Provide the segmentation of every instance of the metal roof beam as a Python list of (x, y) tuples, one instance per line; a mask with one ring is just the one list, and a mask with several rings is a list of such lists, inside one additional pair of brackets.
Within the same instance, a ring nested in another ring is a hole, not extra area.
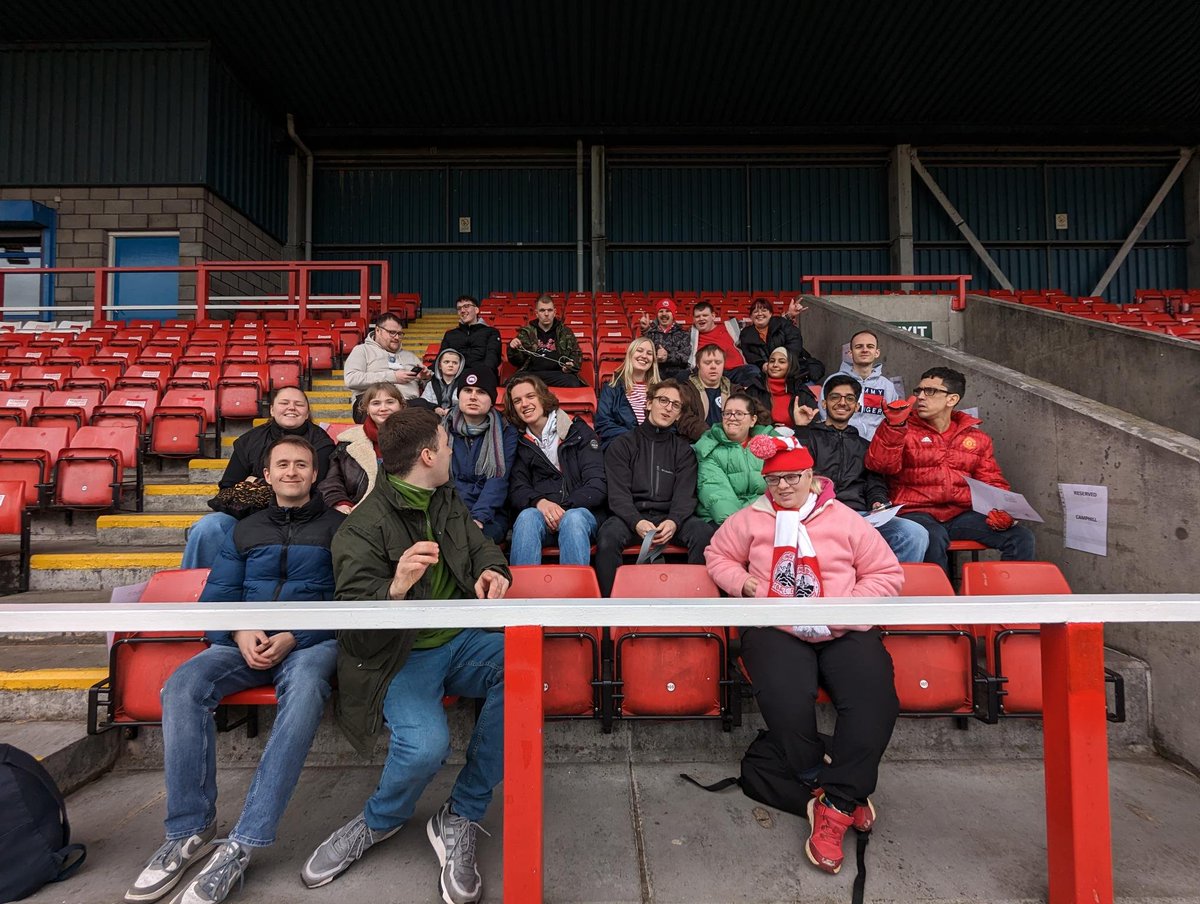
[(1194, 148), (1184, 148), (1179, 151), (1179, 159), (1155, 194), (1121, 246), (1106, 270), (1090, 294), (1094, 297), (1101, 295), (1121, 267), (1138, 240), (1193, 156)]
[(919, 176), (931, 193), (948, 215), (953, 223), (996, 280), (1004, 289), (1012, 291), (1014, 287), (999, 266), (931, 175), (921, 163), (915, 150), (910, 153), (911, 168)]

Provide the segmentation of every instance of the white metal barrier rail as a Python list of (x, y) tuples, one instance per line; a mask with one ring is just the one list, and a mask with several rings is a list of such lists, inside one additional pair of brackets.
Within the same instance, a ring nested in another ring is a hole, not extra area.
[(1041, 624), (1049, 904), (1113, 904), (1113, 890), (1103, 650), (1103, 622), (1200, 622), (1200, 594), (1074, 595), (1066, 596), (827, 598), (818, 602), (791, 600), (687, 599), (557, 600), (315, 602), (172, 604), (0, 604), (0, 629), (7, 632), (282, 629), (336, 629), (505, 628), (504, 900), (522, 904), (542, 901), (543, 838), (542, 627), (637, 625), (670, 627), (700, 624)]

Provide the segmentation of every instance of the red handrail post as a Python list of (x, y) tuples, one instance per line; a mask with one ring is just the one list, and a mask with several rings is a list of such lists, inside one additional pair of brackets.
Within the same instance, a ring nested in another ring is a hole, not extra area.
[(305, 264), (301, 264), (299, 271), (299, 289), (297, 297), (297, 306), (298, 304), (297, 316), (298, 320), (306, 319), (309, 301), (311, 269)]
[(108, 302), (108, 283), (106, 267), (99, 267), (94, 270), (93, 281), (93, 324), (101, 323), (108, 319), (106, 309)]
[(509, 626), (505, 630), (504, 783), (503, 842), (503, 901), (533, 904), (543, 901), (543, 681), (542, 662), (543, 632), (540, 626)]
[(1041, 626), (1045, 799), (1050, 904), (1110, 904), (1114, 901), (1103, 641), (1102, 624), (1045, 624)]
[(5, 277), (6, 273), (10, 271), (0, 269), (0, 317), (3, 316), (5, 292), (5, 284), (6, 282)]
[(389, 298), (390, 296), (390, 265), (388, 261), (384, 260), (380, 262), (380, 281), (381, 313), (390, 310)]
[(287, 271), (287, 299), (286, 304), (290, 306), (296, 303), (297, 307), (297, 320), (300, 321), (306, 319), (300, 312), (298, 301), (297, 280), (297, 272), (294, 268)]
[(369, 267), (363, 266), (358, 268), (360, 280), (360, 317), (369, 320), (371, 316), (370, 311), (370, 288)]
[(203, 264), (199, 264), (197, 268), (196, 287), (196, 304), (195, 319), (197, 323), (207, 318), (207, 307), (210, 289), (210, 274), (208, 268)]

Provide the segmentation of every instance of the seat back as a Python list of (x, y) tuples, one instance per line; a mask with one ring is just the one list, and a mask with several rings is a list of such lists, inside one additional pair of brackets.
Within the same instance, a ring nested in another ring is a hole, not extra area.
[(0, 481), (0, 535), (21, 535), (24, 528), (24, 500), (26, 493), (26, 488), (22, 481), (7, 481)]
[(139, 447), (139, 437), (137, 429), (131, 421), (96, 426), (92, 425), (79, 428), (72, 440), (71, 449), (116, 449), (120, 455), (123, 468), (135, 469), (138, 463)]
[(34, 408), (43, 404), (44, 390), (26, 390), (24, 391), (10, 391), (0, 392), (0, 405), (1, 413), (19, 421), (23, 425), (28, 423), (28, 418)]
[(41, 489), (51, 487), (54, 467), (61, 452), (68, 444), (68, 429), (64, 427), (18, 427), (10, 428), (0, 439), (0, 480), (25, 482), (25, 506), (36, 506), (42, 501)]

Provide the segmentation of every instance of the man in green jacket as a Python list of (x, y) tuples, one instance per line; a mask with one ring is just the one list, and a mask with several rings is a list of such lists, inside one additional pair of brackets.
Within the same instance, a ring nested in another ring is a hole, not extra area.
[(582, 353), (574, 333), (558, 319), (554, 301), (550, 296), (544, 294), (537, 299), (534, 320), (519, 329), (515, 337), (510, 341), (508, 351), (509, 361), (518, 368), (517, 374), (537, 374), (547, 386), (577, 388), (586, 385), (578, 375), (581, 367)]
[[(359, 815), (324, 840), (304, 865), (301, 878), (310, 888), (326, 884), (342, 873), (370, 847), (397, 832), (412, 815), (418, 798), (449, 755), (449, 732), (442, 700), (447, 693), (483, 700), (463, 765), (449, 799), (427, 823), (427, 833), (441, 864), (439, 886), (443, 900), (451, 904), (480, 901), (483, 886), (476, 866), (476, 832), (503, 773), (503, 634), (475, 629), (435, 629), (427, 630), (351, 630), (338, 632), (338, 723), (359, 752), (369, 755), (382, 720), (387, 719), (391, 742), (378, 786)], [(349, 516), (332, 543), (337, 600), (381, 600), (498, 599), (504, 597), (512, 578), (502, 554), (478, 527), (450, 484), (451, 443), (437, 416), (423, 409), (406, 409), (391, 416), (379, 430), (383, 469), (374, 489)]]

